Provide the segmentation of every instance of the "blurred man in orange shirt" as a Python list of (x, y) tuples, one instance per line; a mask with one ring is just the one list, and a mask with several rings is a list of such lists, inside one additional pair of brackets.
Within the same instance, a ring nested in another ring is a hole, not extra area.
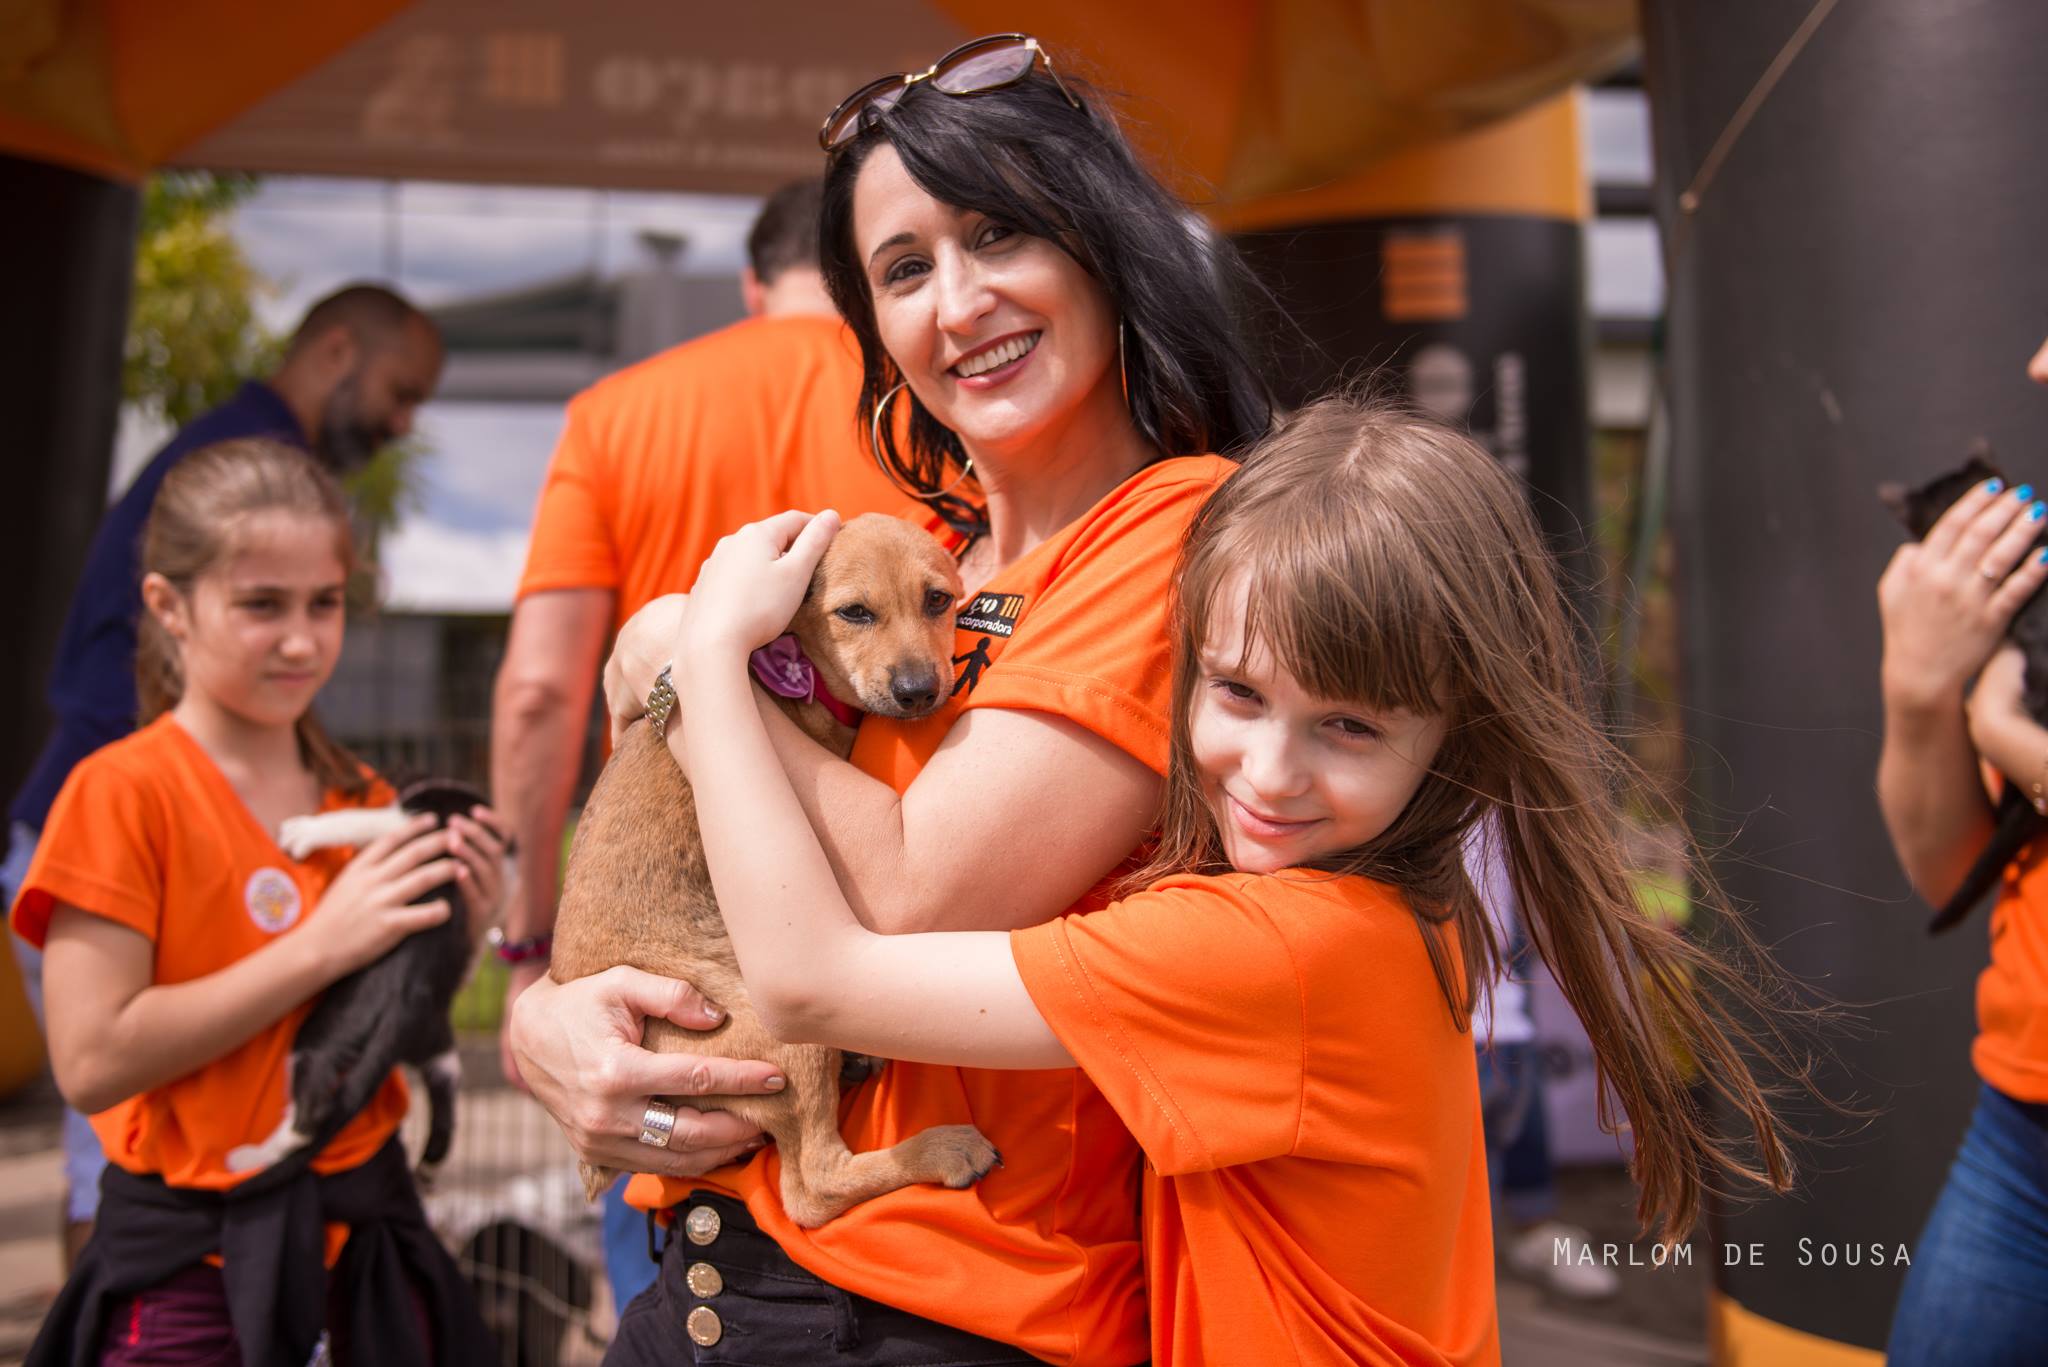
[[(741, 283), (749, 318), (614, 374), (574, 398), (541, 494), (492, 709), (493, 802), (528, 853), (498, 953), (510, 966), (506, 1005), (545, 973), (558, 887), (558, 851), (588, 732), (591, 698), (612, 632), (652, 597), (689, 588), (703, 559), (727, 531), (787, 508), (899, 513), (912, 503), (880, 474), (862, 442), (855, 411), (861, 376), (857, 345), (838, 319), (818, 269), (817, 223), (821, 183), (813, 179), (789, 185), (769, 198), (750, 232)], [(622, 1216), (616, 1192), (607, 1201), (607, 1264), (620, 1305), (654, 1274), (650, 1261), (611, 1256), (638, 1236), (637, 1212)]]

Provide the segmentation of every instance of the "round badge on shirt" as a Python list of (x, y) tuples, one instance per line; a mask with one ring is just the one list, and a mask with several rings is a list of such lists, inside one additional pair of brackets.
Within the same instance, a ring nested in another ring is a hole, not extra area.
[(251, 874), (245, 889), (245, 904), (252, 921), (264, 931), (274, 934), (282, 931), (294, 924), (300, 915), (302, 904), (301, 895), (294, 879), (287, 873), (274, 867), (264, 867)]

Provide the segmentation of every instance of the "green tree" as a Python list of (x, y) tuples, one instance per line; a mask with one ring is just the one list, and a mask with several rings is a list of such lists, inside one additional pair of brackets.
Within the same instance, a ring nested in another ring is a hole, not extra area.
[[(281, 359), (286, 339), (266, 329), (256, 315), (256, 302), (273, 287), (245, 256), (229, 228), (228, 213), (257, 190), (255, 178), (172, 170), (152, 176), (144, 186), (129, 327), (124, 350), (123, 399), (174, 428), (225, 402), (244, 380), (270, 373)], [(346, 481), (362, 527), (366, 558), (373, 564), (381, 535), (420, 503), (420, 466), (427, 448), (414, 439), (390, 445)]]
[(123, 399), (175, 428), (226, 400), (245, 379), (271, 370), (281, 353), (282, 341), (262, 326), (255, 314), (256, 299), (270, 287), (244, 255), (226, 223), (227, 212), (254, 192), (257, 183), (249, 177), (221, 177), (202, 172), (165, 172), (145, 183), (136, 256), (132, 309), (124, 354)]

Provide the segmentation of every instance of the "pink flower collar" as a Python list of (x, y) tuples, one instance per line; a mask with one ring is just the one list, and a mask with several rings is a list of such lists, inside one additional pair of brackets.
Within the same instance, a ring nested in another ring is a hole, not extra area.
[(781, 697), (820, 703), (843, 725), (856, 728), (862, 715), (860, 711), (833, 696), (819, 678), (814, 665), (807, 657), (793, 634), (786, 634), (751, 653), (750, 664), (753, 674), (771, 692)]

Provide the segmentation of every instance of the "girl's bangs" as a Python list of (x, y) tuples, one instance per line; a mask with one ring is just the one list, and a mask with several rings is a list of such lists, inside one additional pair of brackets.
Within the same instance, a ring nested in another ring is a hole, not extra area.
[(1241, 665), (1262, 650), (1304, 689), (1325, 699), (1427, 716), (1446, 710), (1444, 642), (1450, 629), (1420, 564), (1404, 564), (1407, 540), (1383, 527), (1367, 537), (1333, 524), (1360, 511), (1355, 508), (1316, 510), (1272, 504), (1261, 510), (1269, 516), (1245, 518), (1209, 544), (1188, 568), (1188, 622), (1197, 646), (1208, 637), (1228, 592), (1245, 593)]

